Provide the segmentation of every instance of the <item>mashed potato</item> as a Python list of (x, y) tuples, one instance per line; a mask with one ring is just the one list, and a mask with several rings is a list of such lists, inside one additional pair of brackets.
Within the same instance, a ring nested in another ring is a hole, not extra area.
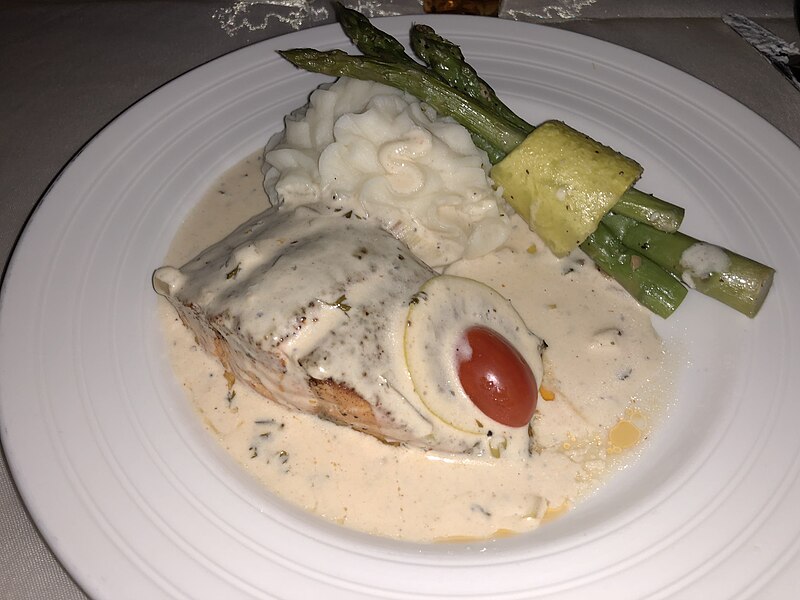
[(329, 88), (321, 88), (312, 93), (309, 106), (287, 118), (285, 131), (272, 140), (265, 154), (265, 186), (272, 204), (323, 203), (376, 221), (407, 244), (415, 255), (432, 267), (442, 267), (461, 258), (472, 258), (486, 254), (501, 246), (510, 234), (508, 208), (488, 177), (489, 161), (485, 153), (474, 145), (467, 131), (452, 120), (437, 118), (434, 111), (408, 94), (381, 84), (341, 78)]

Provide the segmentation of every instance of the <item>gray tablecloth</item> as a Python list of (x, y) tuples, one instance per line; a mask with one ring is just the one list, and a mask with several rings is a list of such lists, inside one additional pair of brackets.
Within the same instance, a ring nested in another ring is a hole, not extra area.
[[(0, 264), (7, 265), (15, 242), (35, 204), (70, 158), (103, 126), (144, 95), (194, 67), (243, 46), (278, 35), (332, 21), (332, 11), (326, 0), (235, 0), (64, 2), (4, 2), (0, 11)], [(744, 13), (789, 41), (799, 40), (790, 1), (690, 0), (667, 3), (651, 0), (506, 0), (499, 17), (544, 23), (619, 44), (675, 66), (722, 90), (765, 118), (796, 143), (800, 143), (800, 93), (720, 19), (724, 13)], [(26, 513), (3, 460), (0, 464), (0, 599), (80, 599), (86, 597), (52, 555)], [(422, 13), (420, 0), (351, 0), (345, 3), (374, 16)]]

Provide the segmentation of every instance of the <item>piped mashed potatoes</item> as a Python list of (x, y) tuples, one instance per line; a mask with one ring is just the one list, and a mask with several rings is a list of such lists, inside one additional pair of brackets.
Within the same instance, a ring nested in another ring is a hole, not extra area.
[(320, 88), (312, 93), (309, 105), (287, 118), (285, 131), (272, 140), (265, 155), (266, 167), (265, 187), (272, 203), (293, 206), (310, 203), (322, 203), (333, 210), (352, 211), (358, 217), (372, 220), (407, 244), (417, 257), (433, 268), (440, 268), (460, 259), (485, 255), (502, 245), (509, 235), (511, 226), (507, 207), (488, 177), (489, 162), (484, 152), (475, 147), (468, 132), (450, 119), (437, 119), (434, 110), (401, 91), (376, 83), (341, 78), (329, 88)]
[[(252, 157), (221, 177), (176, 236), (166, 261), (179, 266), (222, 238), (243, 221), (308, 211), (340, 223), (355, 220), (391, 234), (436, 276), (442, 273), (493, 288), (521, 319), (522, 328), (547, 344), (536, 370), (542, 393), (529, 427), (503, 429), (486, 420), (478, 430), (453, 432), (449, 440), (461, 442), (443, 449), (399, 440), (392, 444), (349, 427), (269, 401), (240, 379), (233, 383), (220, 362), (201, 349), (196, 339), (164, 301), (163, 321), (175, 370), (208, 428), (233, 457), (273, 493), (324, 518), (372, 534), (414, 541), (461, 540), (531, 530), (592, 492), (647, 433), (664, 400), (668, 373), (664, 348), (646, 312), (577, 250), (564, 259), (556, 259), (518, 217), (509, 211), (487, 175), (489, 162), (460, 125), (437, 117), (429, 107), (396, 90), (376, 84), (343, 79), (312, 94), (310, 105), (286, 119), (286, 131), (272, 140), (263, 156)], [(351, 348), (336, 357), (338, 370), (350, 364), (357, 376), (384, 382), (413, 409), (416, 431), (449, 431), (453, 428), (419, 399), (407, 365), (434, 362), (456, 351), (443, 339), (415, 345), (417, 354), (409, 362), (403, 342), (403, 326), (411, 305), (399, 301), (385, 316), (387, 332), (391, 369), (368, 369)], [(358, 306), (330, 290), (323, 300), (341, 322), (357, 318)], [(185, 267), (156, 273), (163, 294), (179, 296)], [(267, 287), (257, 289), (242, 285), (235, 292), (267, 311), (275, 302)], [(447, 315), (454, 331), (473, 322), (449, 306), (439, 312), (426, 306), (426, 315)], [(314, 277), (291, 279), (289, 268), (283, 282), (313, 295)], [(210, 275), (226, 277), (239, 266), (222, 261)], [(333, 244), (321, 250), (334, 265), (342, 247)], [(260, 186), (262, 168), (267, 198)], [(402, 290), (412, 296), (418, 289)]]

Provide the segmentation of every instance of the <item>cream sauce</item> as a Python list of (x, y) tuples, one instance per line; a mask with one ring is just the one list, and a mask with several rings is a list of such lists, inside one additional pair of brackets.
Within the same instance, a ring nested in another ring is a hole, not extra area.
[(703, 242), (696, 242), (690, 246), (681, 254), (680, 265), (684, 270), (682, 274), (683, 281), (691, 288), (695, 288), (695, 280), (706, 280), (714, 273), (724, 273), (730, 266), (730, 258), (723, 249), (717, 246)]
[[(635, 456), (629, 448), (646, 436), (668, 393), (669, 370), (663, 345), (652, 327), (649, 314), (578, 252), (563, 260), (555, 259), (517, 216), (511, 217), (511, 235), (502, 248), (478, 259), (462, 259), (447, 268), (447, 273), (474, 278), (491, 286), (510, 299), (531, 330), (547, 341), (542, 397), (533, 420), (535, 451), (528, 459), (501, 460), (387, 445), (372, 437), (274, 404), (238, 382), (229, 392), (221, 366), (199, 348), (166, 300), (162, 300), (162, 319), (175, 371), (210, 432), (245, 469), (276, 495), (333, 522), (373, 534), (417, 541), (429, 541), (487, 537), (505, 532), (529, 530), (596, 490), (608, 473)], [(175, 237), (165, 264), (181, 264), (269, 205), (261, 187), (261, 156), (256, 154), (224, 175), (197, 207)]]

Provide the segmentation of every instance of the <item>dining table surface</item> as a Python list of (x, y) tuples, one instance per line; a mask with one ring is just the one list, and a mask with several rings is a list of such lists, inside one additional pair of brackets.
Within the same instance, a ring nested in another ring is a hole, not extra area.
[[(0, 261), (6, 274), (15, 246), (38, 203), (69, 162), (104, 127), (140, 99), (189, 70), (255, 42), (335, 21), (331, 4), (323, 0), (137, 0), (0, 2)], [(667, 63), (715, 87), (757, 113), (796, 144), (800, 144), (800, 93), (785, 76), (722, 20), (729, 13), (743, 14), (792, 44), (800, 39), (792, 3), (787, 0), (638, 0), (504, 0), (496, 17), (545, 25), (607, 41)], [(0, 599), (76, 600), (88, 597), (49, 548), (22, 502), (5, 457), (0, 462)], [(344, 4), (360, 10), (370, 17), (423, 14), (422, 0), (345, 0)]]

